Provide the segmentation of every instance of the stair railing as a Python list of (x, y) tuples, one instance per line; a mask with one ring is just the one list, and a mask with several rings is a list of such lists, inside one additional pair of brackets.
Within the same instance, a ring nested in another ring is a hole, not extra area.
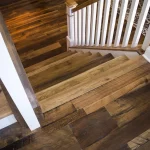
[[(81, 4), (82, 5), (77, 5), (76, 1), (71, 0), (67, 0), (66, 5), (67, 3), (67, 12), (68, 34), (67, 39), (68, 47), (82, 47), (86, 48), (91, 47), (96, 47), (100, 49), (117, 49), (136, 50), (141, 49), (146, 50), (150, 43), (150, 26), (147, 31), (142, 45), (139, 45), (139, 41), (141, 36), (144, 25), (150, 6), (150, 0), (144, 0), (142, 8), (133, 37), (130, 45), (129, 43), (136, 13), (138, 8), (139, 0), (132, 0), (131, 6), (129, 12), (127, 19), (126, 18), (126, 14), (129, 0), (121, 0), (123, 1), (115, 0), (88, 0)], [(120, 5), (120, 13), (117, 12)], [(126, 23), (126, 27), (124, 28), (125, 23)]]
[[(13, 102), (14, 106), (16, 107), (19, 114), (22, 118), (23, 120), (30, 129), (30, 130), (34, 130), (40, 127), (40, 125), (34, 110), (38, 105), (35, 95), (24, 69), (21, 62), (16, 49), (11, 38), (1, 13), (0, 14), (0, 80), (3, 84), (10, 98)], [(13, 111), (14, 115), (18, 116), (19, 115), (14, 113), (17, 113)]]

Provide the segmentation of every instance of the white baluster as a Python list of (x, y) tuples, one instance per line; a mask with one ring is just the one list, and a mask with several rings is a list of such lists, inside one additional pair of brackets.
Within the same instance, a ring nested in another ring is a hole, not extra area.
[(114, 0), (113, 3), (111, 15), (111, 20), (110, 21), (108, 35), (107, 46), (111, 46), (112, 45), (112, 41), (114, 33), (115, 26), (117, 13), (118, 8), (119, 0)]
[(144, 52), (143, 56), (150, 64), (150, 47), (149, 45), (146, 49), (145, 54)]
[(85, 36), (86, 22), (86, 7), (82, 9), (82, 46), (86, 45), (85, 44)]
[(146, 49), (150, 44), (150, 24), (149, 27), (146, 33), (146, 34), (142, 47), (143, 50), (147, 50)]
[(101, 46), (105, 46), (106, 39), (107, 29), (109, 17), (110, 8), (111, 2), (111, 0), (105, 0), (105, 6), (104, 13), (103, 22), (102, 33), (101, 42)]
[(149, 10), (150, 4), (150, 0), (145, 0), (143, 4), (143, 5), (140, 16), (138, 21), (138, 25), (137, 25), (136, 29), (132, 43), (131, 47), (136, 47), (138, 44), (142, 31), (146, 18)]
[(67, 36), (68, 43), (67, 41), (68, 45), (67, 47), (74, 46), (74, 37), (75, 39), (74, 30), (74, 13), (72, 13), (72, 9), (76, 7), (78, 5), (76, 3), (72, 5), (70, 5), (67, 1), (66, 3), (67, 13), (66, 11), (67, 15), (67, 20), (68, 34), (68, 38)]
[(123, 40), (122, 47), (126, 47), (128, 44), (131, 32), (133, 26), (134, 20), (136, 13), (139, 1), (140, 0), (132, 0), (132, 2), (129, 15), (128, 17), (127, 24), (124, 36)]
[(86, 21), (86, 46), (89, 46), (90, 40), (90, 33), (91, 19), (91, 5), (87, 6), (87, 14), (86, 18), (87, 16)]
[(74, 37), (75, 35), (74, 40), (74, 45), (77, 46), (78, 42), (78, 31), (77, 18), (77, 12), (75, 12), (74, 15)]
[(95, 35), (96, 21), (96, 17), (97, 7), (97, 3), (98, 2), (92, 4), (92, 13), (91, 26), (91, 31), (90, 42), (90, 46), (93, 46), (94, 44)]
[(81, 30), (82, 32), (81, 25), (81, 10), (79, 10), (77, 11), (78, 25), (78, 46), (81, 46), (81, 32), (82, 34)]
[(99, 46), (101, 33), (102, 19), (103, 12), (103, 8), (104, 0), (99, 0), (98, 3), (98, 8), (97, 17), (96, 30), (95, 42), (95, 46)]
[(115, 47), (119, 46), (122, 32), (124, 22), (125, 18), (125, 16), (127, 8), (128, 0), (122, 0), (122, 2), (120, 12), (118, 24), (115, 38), (114, 47)]

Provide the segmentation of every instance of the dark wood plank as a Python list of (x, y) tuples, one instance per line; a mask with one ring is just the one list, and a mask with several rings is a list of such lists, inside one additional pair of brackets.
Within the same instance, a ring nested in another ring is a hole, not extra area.
[(73, 132), (80, 144), (82, 148), (84, 148), (92, 144), (108, 135), (108, 134), (114, 130), (117, 126), (116, 122), (114, 121), (106, 110), (107, 109), (102, 109), (80, 119), (75, 122), (71, 123), (70, 127), (72, 128)]
[(122, 126), (126, 124), (134, 119), (146, 111), (150, 108), (150, 103), (149, 99), (150, 95), (149, 88), (150, 90), (150, 84), (148, 84), (148, 85), (141, 88), (118, 99), (112, 102), (106, 106), (106, 108), (111, 115), (117, 122), (119, 126)]
[(143, 145), (136, 150), (149, 150), (150, 148), (150, 141), (149, 141)]

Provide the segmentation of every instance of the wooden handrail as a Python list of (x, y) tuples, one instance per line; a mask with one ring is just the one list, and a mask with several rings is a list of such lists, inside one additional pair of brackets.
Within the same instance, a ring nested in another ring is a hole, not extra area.
[(74, 8), (78, 5), (75, 0), (66, 0), (66, 5), (70, 8)]
[(99, 1), (97, 0), (87, 0), (87, 1), (77, 6), (77, 7), (72, 10), (72, 12), (75, 12), (83, 8), (88, 6), (89, 5), (90, 5), (94, 3)]

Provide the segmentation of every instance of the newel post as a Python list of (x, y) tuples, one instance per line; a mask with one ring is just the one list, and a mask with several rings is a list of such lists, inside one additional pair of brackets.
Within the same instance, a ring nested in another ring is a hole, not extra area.
[(33, 108), (37, 108), (38, 107), (38, 103), (33, 90), (26, 74), (19, 57), (16, 49), (11, 38), (1, 13), (0, 14), (0, 79), (5, 87), (12, 101), (23, 119), (30, 129), (30, 130), (34, 130), (40, 127), (40, 124), (35, 113)]
[(74, 28), (74, 12), (73, 14), (72, 9), (74, 9), (77, 5), (77, 3), (73, 0), (67, 0), (66, 3), (66, 7), (67, 21), (67, 28), (68, 32), (67, 41), (67, 49), (72, 46), (74, 45), (74, 37), (75, 33)]

